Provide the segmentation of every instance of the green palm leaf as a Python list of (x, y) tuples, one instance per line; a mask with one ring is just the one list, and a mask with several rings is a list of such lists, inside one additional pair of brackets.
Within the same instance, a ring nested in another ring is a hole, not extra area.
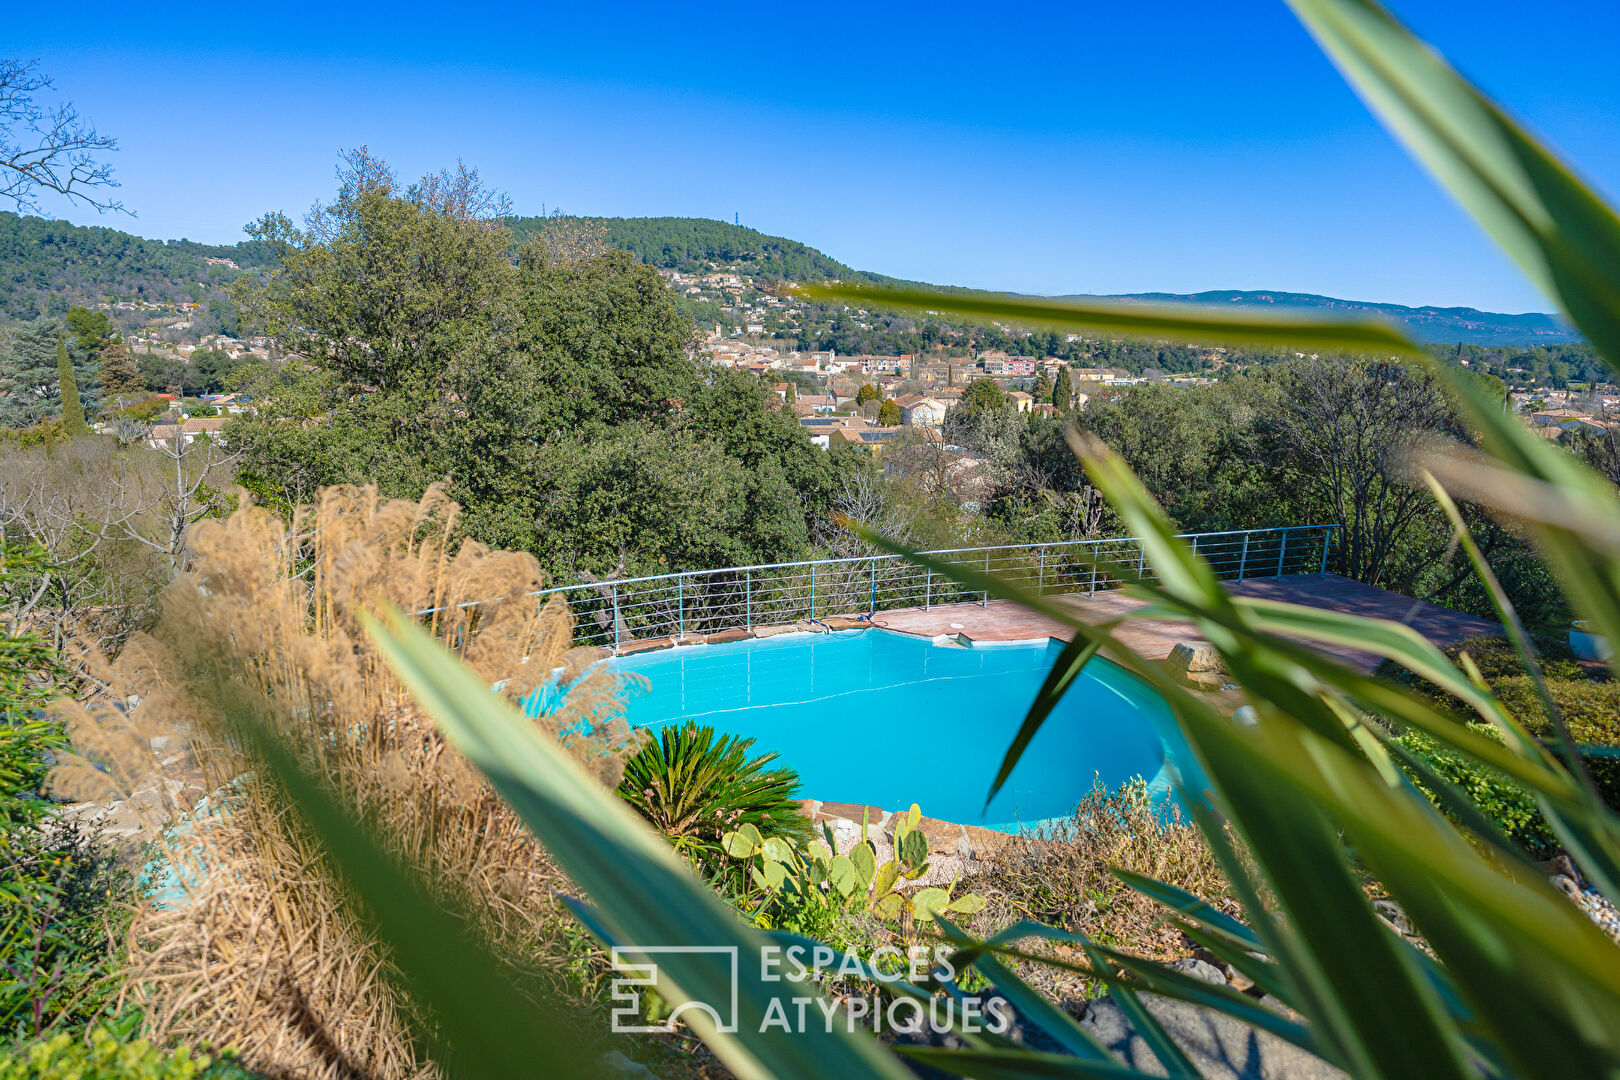
[(1454, 70), (1433, 48), (1407, 31), (1384, 8), (1370, 0), (1288, 0), (1293, 9), (1369, 105), (1404, 144), (1464, 206), (1530, 278), (1563, 309), (1613, 367), (1620, 356), (1620, 218), (1548, 150)]
[(1234, 313), (1226, 310), (1184, 305), (1171, 306), (1102, 301), (1058, 301), (990, 293), (846, 285), (802, 285), (793, 291), (810, 299), (831, 300), (870, 306), (930, 311), (1065, 329), (1090, 330), (1244, 345), (1283, 345), (1329, 351), (1369, 351), (1417, 355), (1419, 347), (1389, 323), (1368, 319), (1329, 320), (1284, 314)]

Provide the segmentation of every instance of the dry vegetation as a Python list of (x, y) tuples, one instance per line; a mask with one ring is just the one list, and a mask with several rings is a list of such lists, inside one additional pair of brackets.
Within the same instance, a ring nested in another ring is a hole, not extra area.
[[(1000, 848), (972, 887), (990, 901), (975, 925), (1001, 927), (1026, 918), (1086, 934), (1094, 940), (1140, 956), (1169, 961), (1192, 954), (1191, 944), (1166, 918), (1166, 909), (1120, 882), (1109, 869), (1119, 866), (1182, 888), (1241, 918), (1225, 877), (1203, 835), (1172, 806), (1167, 815), (1154, 805), (1143, 782), (1137, 780), (1110, 793), (1097, 788), (1080, 803), (1073, 818), (1038, 835), (1022, 837)], [(1018, 973), (1057, 999), (1082, 1000), (1101, 990), (1082, 976), (1034, 964), (1022, 964)], [(1067, 958), (1084, 965), (1084, 956), (1074, 949)]]
[[(542, 579), (534, 558), (463, 542), (452, 552), (456, 507), (435, 490), (418, 502), (381, 501), (371, 489), (336, 488), (289, 523), (250, 505), (195, 529), (196, 564), (164, 594), (160, 619), (109, 663), (85, 648), (82, 659), (106, 689), (89, 701), (64, 706), (78, 756), (61, 766), (54, 783), (77, 798), (122, 798), (167, 770), (166, 799), (145, 824), (177, 874), (171, 890), (139, 904), (130, 929), (127, 995), (144, 1010), (149, 1034), (159, 1039), (234, 1046), (251, 1066), (275, 1077), (428, 1076), (409, 1035), (408, 1001), (390, 986), (387, 962), (323, 868), (316, 846), (293, 825), (273, 787), (250, 772), (230, 738), (226, 704), (245, 702), (402, 857), (420, 868), (447, 906), (463, 915), (539, 994), (563, 987), (571, 925), (552, 896), (568, 884), (514, 815), (417, 712), (360, 627), (358, 613), (386, 604), (421, 613), (436, 635), (510, 699), (525, 697), (558, 669), (577, 684), (540, 721), (608, 784), (616, 782), (627, 741), (611, 677), (591, 673), (571, 647), (571, 619), (559, 601), (541, 607), (528, 595)], [(189, 808), (179, 770), (191, 770), (191, 789), (211, 792), (204, 806)], [(182, 828), (161, 831), (187, 808)]]

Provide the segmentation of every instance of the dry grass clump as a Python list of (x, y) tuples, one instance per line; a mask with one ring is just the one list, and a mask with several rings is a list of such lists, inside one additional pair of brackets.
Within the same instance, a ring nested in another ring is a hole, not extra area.
[[(559, 674), (574, 685), (539, 721), (607, 784), (616, 784), (629, 743), (613, 676), (587, 670), (588, 657), (573, 650), (571, 618), (559, 598), (542, 606), (529, 594), (542, 583), (535, 558), (464, 541), (451, 552), (457, 506), (433, 489), (418, 502), (380, 500), (373, 488), (323, 490), (317, 507), (296, 512), (290, 524), (252, 505), (195, 531), (196, 566), (169, 588), (155, 629), (133, 637), (116, 662), (84, 658), (108, 692), (65, 708), (78, 756), (59, 769), (58, 784), (124, 797), (162, 771), (195, 770), (210, 798), (156, 842), (176, 871), (178, 901), (160, 896), (140, 905), (130, 930), (130, 998), (143, 1009), (151, 1037), (235, 1047), (249, 1066), (270, 1075), (295, 1077), (408, 1077), (431, 1074), (411, 1043), (408, 1003), (388, 983), (387, 957), (365, 931), (271, 784), (257, 776), (231, 739), (228, 703), (243, 703), (402, 859), (417, 867), (450, 908), (462, 914), (537, 992), (560, 988), (566, 956), (559, 944), (568, 918), (552, 896), (568, 884), (521, 823), (416, 708), (361, 628), (360, 614), (388, 604), (418, 614), (435, 635), (509, 699), (520, 699)], [(153, 834), (185, 806), (151, 806)], [(181, 790), (171, 777), (159, 790)]]
[[(1174, 960), (1193, 951), (1178, 929), (1166, 922), (1166, 909), (1120, 882), (1109, 870), (1117, 866), (1150, 876), (1198, 895), (1238, 918), (1242, 915), (1222, 871), (1201, 832), (1173, 805), (1155, 805), (1144, 782), (1136, 780), (1110, 792), (1098, 786), (1079, 804), (1072, 818), (1004, 845), (988, 860), (985, 871), (973, 879), (972, 888), (990, 901), (976, 924), (990, 932), (1025, 918), (1084, 933), (1099, 942), (1133, 954), (1158, 960)], [(1100, 990), (1081, 977), (1039, 965), (1022, 964), (1019, 973), (1056, 998), (1085, 998)], [(1066, 959), (1085, 964), (1083, 953), (1059, 948)]]

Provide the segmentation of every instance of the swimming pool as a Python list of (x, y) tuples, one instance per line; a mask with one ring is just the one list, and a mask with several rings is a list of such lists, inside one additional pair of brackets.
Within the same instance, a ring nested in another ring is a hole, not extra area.
[(1110, 788), (1137, 775), (1166, 790), (1166, 745), (1179, 745), (1168, 707), (1139, 678), (1100, 658), (1091, 662), (1029, 746), (1011, 777), (986, 812), (983, 801), (1003, 755), (1062, 645), (1051, 642), (953, 648), (908, 635), (875, 629), (827, 634), (801, 634), (648, 652), (610, 661), (614, 668), (649, 680), (628, 692), (627, 720), (638, 728), (688, 720), (756, 740), (755, 751), (774, 751), (801, 776), (803, 797), (900, 809), (916, 801), (930, 817), (1006, 830), (1068, 815), (1098, 777)]

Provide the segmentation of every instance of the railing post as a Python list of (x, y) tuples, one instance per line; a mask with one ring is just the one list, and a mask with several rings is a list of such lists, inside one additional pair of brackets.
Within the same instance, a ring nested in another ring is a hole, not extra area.
[(1143, 578), (1145, 571), (1145, 540), (1138, 540), (1139, 552), (1138, 570), (1137, 573), (1139, 579)]
[(816, 567), (813, 562), (811, 565), (811, 579), (809, 620), (814, 622), (815, 616), (816, 571)]
[(613, 613), (613, 646), (615, 654), (619, 653), (620, 643), (620, 604), (617, 584), (612, 584), (611, 590)]
[(869, 614), (875, 614), (876, 610), (877, 593), (876, 572), (876, 561), (874, 557), (871, 567)]
[(1237, 580), (1241, 583), (1244, 579), (1250, 540), (1250, 533), (1246, 531), (1243, 537), (1243, 543), (1238, 576)]
[(927, 611), (931, 610), (931, 568), (925, 568), (925, 601), (924, 610)]
[[(985, 560), (984, 571), (987, 577), (990, 571), (990, 551), (987, 549), (985, 553)], [(981, 607), (987, 607), (988, 599), (988, 593), (986, 590), (981, 597)]]
[(1324, 531), (1319, 571), (1319, 574), (1325, 574), (1328, 555), (1329, 544), (1333, 529), (1328, 527)]
[(1286, 544), (1288, 536), (1288, 531), (1286, 528), (1282, 531), (1279, 551), (1279, 555), (1277, 567), (1276, 577), (1280, 579), (1283, 575), (1285, 554), (1286, 554)]
[(1044, 596), (1044, 577), (1045, 545), (1038, 547), (1038, 579), (1037, 596)]
[(678, 603), (679, 627), (679, 636), (684, 639), (685, 633), (684, 600), (684, 577), (677, 575)]
[(1091, 557), (1093, 565), (1091, 581), (1088, 595), (1094, 598), (1098, 579), (1098, 572), (1099, 568), (1098, 563), (1097, 547), (1094, 543), (1091, 547)]
[(751, 631), (752, 626), (751, 611), (751, 569), (745, 572), (745, 627)]

